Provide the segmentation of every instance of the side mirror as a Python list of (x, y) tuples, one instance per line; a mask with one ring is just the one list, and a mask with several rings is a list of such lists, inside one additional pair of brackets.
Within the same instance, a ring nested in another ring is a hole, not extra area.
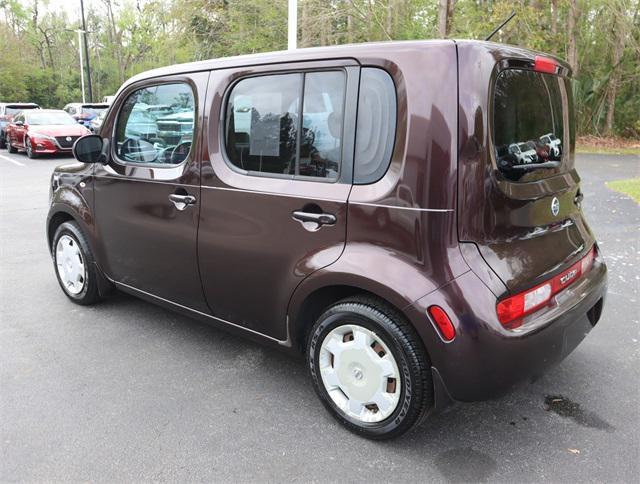
[(75, 158), (79, 161), (85, 163), (104, 163), (106, 160), (106, 149), (108, 145), (99, 135), (87, 135), (78, 139), (73, 146), (72, 151)]

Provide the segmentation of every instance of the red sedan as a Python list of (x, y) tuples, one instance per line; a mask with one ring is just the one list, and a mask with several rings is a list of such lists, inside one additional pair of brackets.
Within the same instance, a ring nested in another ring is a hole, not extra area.
[(29, 158), (34, 158), (42, 154), (70, 153), (74, 143), (80, 137), (90, 133), (88, 129), (81, 125), (68, 114), (61, 110), (31, 110), (21, 112), (15, 116), (13, 120), (5, 129), (6, 133), (7, 147), (10, 153), (15, 153), (19, 150), (25, 150)]

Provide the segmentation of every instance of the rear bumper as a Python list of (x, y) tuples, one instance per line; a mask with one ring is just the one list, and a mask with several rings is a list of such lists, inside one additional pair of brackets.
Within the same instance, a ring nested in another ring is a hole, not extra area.
[[(432, 365), (440, 376), (444, 389), (450, 398), (460, 401), (474, 401), (490, 399), (505, 393), (519, 382), (540, 376), (551, 366), (561, 361), (576, 348), (598, 321), (602, 311), (607, 288), (607, 268), (599, 255), (591, 270), (581, 279), (557, 295), (551, 308), (531, 315), (519, 330), (507, 330), (498, 322), (495, 309), (496, 298), (472, 272), (468, 272), (451, 283), (420, 300), (410, 308), (410, 316), (421, 335), (431, 359)], [(456, 338), (450, 343), (443, 342), (424, 313), (431, 304), (437, 304), (446, 310), (456, 328)]]

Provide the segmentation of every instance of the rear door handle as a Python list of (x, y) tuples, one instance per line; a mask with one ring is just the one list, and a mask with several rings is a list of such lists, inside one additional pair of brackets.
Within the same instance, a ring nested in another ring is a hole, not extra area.
[(335, 215), (326, 213), (317, 213), (301, 211), (293, 211), (293, 218), (301, 222), (315, 222), (318, 226), (327, 225), (334, 225), (337, 220)]
[(173, 203), (177, 210), (181, 211), (185, 210), (187, 206), (195, 204), (196, 200), (196, 197), (191, 195), (175, 194), (169, 194), (169, 200)]

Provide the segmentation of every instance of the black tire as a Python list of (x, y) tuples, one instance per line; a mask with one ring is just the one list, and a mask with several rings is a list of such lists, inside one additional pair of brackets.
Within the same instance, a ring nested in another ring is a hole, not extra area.
[[(327, 309), (319, 318), (311, 330), (307, 341), (306, 354), (307, 363), (316, 392), (324, 405), (343, 426), (361, 436), (376, 440), (395, 438), (410, 430), (419, 423), (433, 404), (433, 383), (431, 375), (429, 358), (415, 330), (398, 311), (377, 299), (367, 296), (356, 296), (341, 301)], [(356, 324), (376, 333), (390, 350), (396, 361), (401, 378), (401, 396), (396, 408), (390, 416), (377, 423), (363, 422), (348, 415), (337, 406), (327, 392), (320, 376), (319, 367), (320, 348), (324, 339), (331, 330), (346, 324)]]
[[(69, 299), (75, 303), (81, 305), (91, 305), (96, 303), (101, 300), (98, 288), (98, 276), (94, 256), (85, 236), (79, 227), (76, 222), (70, 221), (61, 224), (57, 229), (53, 238), (52, 251), (52, 256), (55, 274), (62, 290)], [(71, 293), (63, 283), (60, 276), (57, 265), (57, 249), (58, 241), (65, 235), (70, 237), (77, 245), (80, 251), (83, 261), (85, 269), (85, 273), (84, 284), (81, 291), (77, 294)]]
[(7, 149), (9, 153), (14, 154), (18, 152), (17, 148), (13, 147), (11, 143), (8, 134), (6, 137), (6, 141)]
[(5, 149), (6, 147), (6, 136), (4, 132), (0, 132), (0, 149)]
[(37, 158), (39, 156), (33, 151), (33, 147), (30, 138), (26, 138), (25, 143), (26, 155), (27, 153), (28, 158), (33, 159)]

